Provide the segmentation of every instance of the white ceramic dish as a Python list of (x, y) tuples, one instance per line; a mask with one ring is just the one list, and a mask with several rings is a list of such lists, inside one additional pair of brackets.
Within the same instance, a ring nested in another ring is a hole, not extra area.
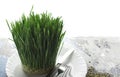
[[(65, 63), (70, 66), (72, 67), (71, 74), (73, 77), (85, 77), (85, 76), (87, 72), (87, 66), (85, 61), (79, 53), (79, 51), (73, 51), (75, 52), (71, 55), (70, 55), (68, 59)], [(15, 53), (15, 54), (11, 56), (8, 60), (6, 67), (6, 73), (8, 77), (28, 77), (23, 71), (21, 66), (21, 62), (17, 53)], [(58, 57), (57, 62), (58, 63), (61, 58), (62, 60), (62, 55), (64, 55), (68, 49), (69, 48), (63, 47), (62, 51), (61, 52)], [(45, 77), (43, 76), (38, 76), (41, 77)], [(37, 77), (36, 75), (35, 77)]]

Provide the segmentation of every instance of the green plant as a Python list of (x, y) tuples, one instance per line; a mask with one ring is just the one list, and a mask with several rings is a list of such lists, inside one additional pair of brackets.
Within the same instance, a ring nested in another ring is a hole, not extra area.
[(11, 23), (9, 25), (8, 21), (7, 24), (9, 28), (11, 33), (12, 33), (13, 39), (16, 45), (18, 52), (19, 55), (23, 66), (23, 70), (26, 72), (34, 73), (38, 73), (43, 74), (49, 71), (54, 68), (54, 66), (56, 62), (56, 57), (62, 40), (65, 34), (65, 32), (62, 32), (63, 24), (63, 22), (60, 17), (55, 18), (50, 15), (52, 14), (45, 13), (39, 14), (35, 14), (33, 13), (35, 12), (31, 11), (28, 17), (24, 15), (21, 16), (23, 17), (19, 20)]

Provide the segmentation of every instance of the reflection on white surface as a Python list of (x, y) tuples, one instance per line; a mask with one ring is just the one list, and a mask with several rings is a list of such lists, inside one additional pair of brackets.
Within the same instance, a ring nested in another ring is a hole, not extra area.
[(66, 35), (67, 37), (78, 36), (118, 36), (120, 35), (119, 24), (120, 26), (119, 20), (120, 22), (120, 11), (118, 10), (120, 6), (120, 2), (116, 0), (117, 1), (111, 0), (102, 0), (98, 1), (94, 0), (57, 0), (4, 0), (0, 1), (0, 38), (5, 37), (10, 37), (10, 34), (5, 21), (6, 19), (9, 21), (13, 21), (19, 19), (22, 14), (25, 13), (27, 16), (33, 4), (34, 8), (34, 11), (38, 13), (44, 12), (47, 11), (53, 14), (53, 16), (62, 16), (62, 17), (64, 21), (64, 29), (67, 30), (67, 34)]

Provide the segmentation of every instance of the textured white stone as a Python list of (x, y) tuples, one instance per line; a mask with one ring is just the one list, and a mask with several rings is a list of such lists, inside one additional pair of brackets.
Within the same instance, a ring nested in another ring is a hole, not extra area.
[(120, 38), (114, 37), (115, 38), (111, 37), (105, 37), (107, 38), (103, 37), (104, 38), (100, 37), (75, 37), (77, 38), (72, 38), (71, 40), (77, 49), (82, 50), (81, 54), (82, 54), (86, 61), (89, 67), (90, 66), (94, 66), (97, 70), (98, 71), (102, 72), (106, 72), (110, 73), (114, 75), (114, 77), (119, 77), (120, 75)]

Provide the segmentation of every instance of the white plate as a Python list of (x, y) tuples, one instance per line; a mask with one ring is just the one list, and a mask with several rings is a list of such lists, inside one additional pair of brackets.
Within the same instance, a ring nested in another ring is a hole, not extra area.
[[(87, 66), (85, 61), (79, 53), (79, 51), (75, 51), (69, 58), (70, 59), (66, 62), (65, 63), (70, 66), (72, 67), (71, 74), (73, 77), (85, 77), (85, 76), (87, 72)], [(22, 70), (21, 66), (21, 62), (17, 53), (15, 53), (15, 54), (11, 56), (8, 60), (6, 67), (6, 73), (8, 77), (28, 77)], [(62, 54), (63, 56), (66, 52), (66, 50), (67, 52), (69, 48), (65, 47), (63, 47), (61, 52), (58, 57), (57, 62), (59, 62), (59, 58), (60, 60), (62, 58)], [(41, 77), (43, 76), (38, 76)]]

